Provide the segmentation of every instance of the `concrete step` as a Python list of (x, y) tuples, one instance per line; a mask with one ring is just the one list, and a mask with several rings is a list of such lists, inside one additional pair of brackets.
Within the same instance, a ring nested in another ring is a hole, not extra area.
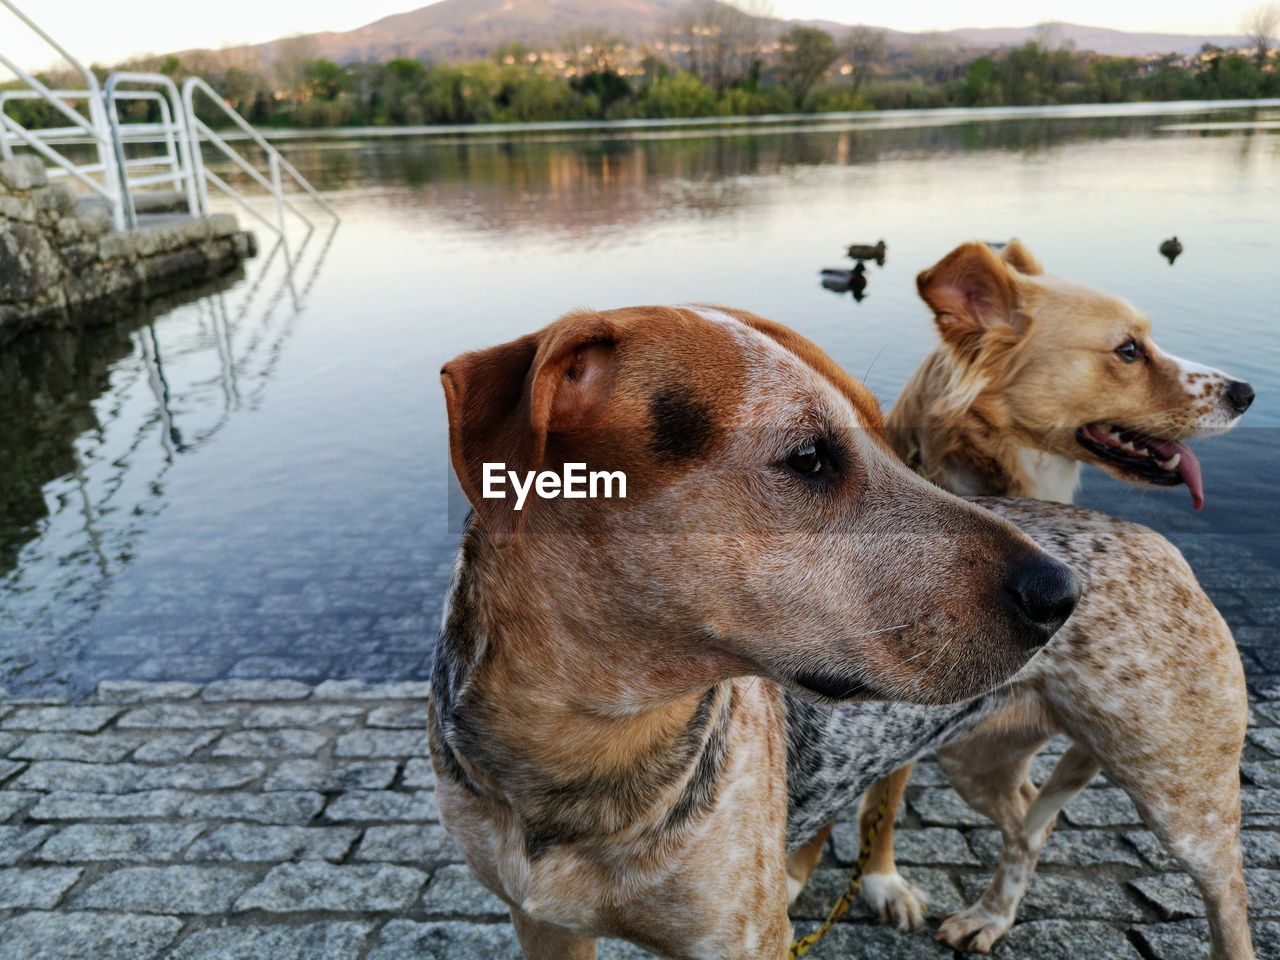
[[(140, 215), (171, 213), (187, 214), (188, 210), (185, 193), (174, 191), (144, 191), (133, 193), (133, 199), (136, 212)], [(107, 201), (97, 195), (78, 198), (76, 204), (77, 214), (96, 209), (108, 209)]]

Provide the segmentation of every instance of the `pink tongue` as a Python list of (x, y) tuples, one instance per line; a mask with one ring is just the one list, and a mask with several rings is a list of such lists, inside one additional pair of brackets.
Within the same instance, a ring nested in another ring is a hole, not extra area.
[(1165, 441), (1154, 447), (1162, 459), (1167, 460), (1176, 454), (1182, 455), (1177, 468), (1181, 478), (1191, 493), (1194, 509), (1198, 511), (1204, 506), (1203, 481), (1201, 467), (1197, 457), (1188, 446), (1176, 441)]

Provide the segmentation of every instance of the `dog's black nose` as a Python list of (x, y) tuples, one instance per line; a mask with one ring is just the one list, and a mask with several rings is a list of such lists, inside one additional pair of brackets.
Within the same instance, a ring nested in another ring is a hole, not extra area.
[(1229, 408), (1237, 415), (1242, 414), (1249, 408), (1256, 396), (1254, 388), (1248, 382), (1232, 380), (1225, 388), (1223, 392), (1224, 399)]
[(1072, 614), (1081, 595), (1081, 584), (1073, 572), (1065, 565), (1044, 554), (1034, 554), (1021, 561), (1013, 570), (1006, 587), (1010, 608), (1026, 629), (1029, 645), (1036, 647), (1043, 645)]

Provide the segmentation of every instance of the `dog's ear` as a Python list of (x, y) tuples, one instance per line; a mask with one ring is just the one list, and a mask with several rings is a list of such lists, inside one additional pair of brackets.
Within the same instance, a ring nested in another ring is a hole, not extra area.
[[(451, 464), (462, 488), (483, 526), (498, 545), (506, 545), (518, 534), (524, 510), (529, 510), (534, 498), (526, 499), (522, 511), (515, 510), (515, 497), (505, 471), (515, 471), (521, 477), (542, 467), (548, 435), (588, 426), (602, 414), (615, 380), (615, 350), (612, 334), (595, 317), (581, 316), (552, 325), (544, 330), (492, 348), (464, 354), (445, 364), (441, 371), (448, 415)], [(502, 462), (504, 498), (484, 497), (484, 464)]]
[(971, 341), (999, 324), (1014, 325), (1017, 302), (1016, 291), (1007, 265), (984, 243), (970, 242), (955, 249), (934, 266), (920, 273), (917, 278), (918, 293), (934, 312), (935, 321), (944, 340), (956, 346)]
[(1001, 250), (1001, 259), (1007, 264), (1021, 273), (1027, 275), (1036, 275), (1045, 273), (1042, 265), (1018, 238), (1014, 238)]

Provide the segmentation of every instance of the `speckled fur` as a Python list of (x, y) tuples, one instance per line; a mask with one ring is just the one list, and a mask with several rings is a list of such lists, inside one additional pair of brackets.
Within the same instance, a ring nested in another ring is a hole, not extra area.
[[(1051, 507), (1037, 500), (976, 500), (1011, 521), (1086, 578), (1087, 587), (1075, 614), (1050, 645), (1008, 687), (984, 699), (983, 718), (938, 749), (939, 763), (963, 798), (998, 825), (1005, 846), (995, 876), (977, 904), (943, 921), (938, 937), (956, 948), (986, 953), (1011, 925), (1058, 812), (1100, 769), (1127, 791), (1147, 824), (1194, 879), (1206, 902), (1213, 960), (1252, 959), (1239, 840), (1239, 760), (1248, 711), (1243, 673), (1231, 633), (1176, 549), (1152, 531), (1080, 509)], [(1224, 407), (1225, 374), (1161, 353), (1150, 340), (1149, 323), (1134, 308), (1115, 298), (1044, 276), (1039, 263), (1015, 240), (998, 259), (979, 244), (965, 245), (920, 277), (921, 294), (935, 308), (944, 342), (909, 383), (887, 421), (897, 453), (953, 492), (980, 491), (1069, 501), (1081, 461), (1098, 462), (1071, 439), (1077, 424), (1098, 420), (1141, 424), (1168, 436), (1197, 436), (1231, 427), (1240, 413)], [(1074, 744), (1038, 792), (1027, 777), (1030, 761), (1049, 735), (1065, 731)], [(1117, 362), (1109, 350), (1126, 335), (1140, 337), (1151, 360), (1144, 371)], [(909, 776), (909, 766), (874, 785), (865, 803), (873, 806), (886, 792), (895, 806)], [(892, 830), (884, 830), (873, 854), (878, 869), (893, 875)], [(1071, 354), (1073, 367), (1065, 371), (1057, 358)]]
[[(532, 336), (454, 359), (444, 370), (453, 467), (477, 514), (461, 544), (435, 660), (427, 726), (441, 818), (479, 879), (508, 903), (524, 952), (533, 960), (589, 960), (597, 936), (621, 937), (673, 958), (782, 958), (788, 949), (788, 822), (821, 823), (894, 760), (933, 745), (974, 706), (898, 714), (886, 706), (816, 707), (821, 689), (943, 704), (985, 693), (1023, 668), (1046, 637), (1006, 602), (1014, 572), (1056, 566), (1011, 524), (931, 486), (903, 467), (886, 444), (875, 400), (816, 347), (786, 329), (744, 313), (716, 308), (654, 308), (573, 314)], [(524, 512), (478, 494), (481, 463), (499, 461), (527, 470), (575, 460), (628, 472), (627, 500), (536, 501)], [(782, 463), (816, 436), (839, 462), (811, 481)]]

